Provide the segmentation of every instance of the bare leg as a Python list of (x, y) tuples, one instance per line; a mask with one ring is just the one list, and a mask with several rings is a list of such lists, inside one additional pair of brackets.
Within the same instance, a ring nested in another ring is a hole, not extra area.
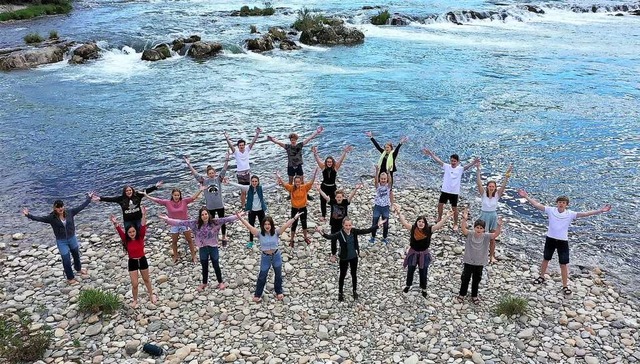
[(137, 302), (138, 296), (138, 283), (139, 285), (138, 278), (138, 272), (136, 269), (135, 271), (131, 271), (129, 272), (132, 285), (132, 289), (133, 301), (131, 306), (134, 308), (138, 308), (138, 300)]
[(149, 269), (145, 269), (140, 271), (145, 285), (147, 289), (150, 301), (155, 304), (157, 302), (157, 298), (153, 293), (153, 291), (149, 275)]
[(566, 264), (561, 264), (560, 266), (562, 281), (562, 286), (564, 287), (568, 287), (568, 265)]
[(173, 261), (175, 264), (178, 260), (178, 255), (177, 242), (179, 238), (179, 234), (177, 233), (172, 233), (171, 236), (171, 240), (173, 257)]
[(543, 279), (545, 275), (548, 267), (549, 261), (550, 260), (543, 260), (541, 265), (540, 272), (540, 277), (543, 277)]
[(443, 213), (443, 211), (444, 203), (439, 203), (437, 208), (438, 212), (438, 221), (440, 221), (442, 217)]
[(184, 236), (187, 241), (188, 242), (191, 254), (192, 260), (195, 264), (197, 261), (196, 257), (197, 251), (193, 241), (192, 235), (191, 231), (184, 231)]
[[(495, 257), (495, 253), (496, 243), (495, 239), (491, 239), (490, 242), (490, 263), (494, 263), (498, 261), (497, 260)], [(493, 232), (492, 230), (491, 232)]]
[(240, 200), (242, 209), (243, 207), (244, 209), (246, 202), (246, 197), (247, 193), (245, 191), (241, 191)]
[(453, 230), (456, 231), (457, 231), (458, 227), (458, 208), (456, 207), (452, 207), (454, 221), (453, 226)]

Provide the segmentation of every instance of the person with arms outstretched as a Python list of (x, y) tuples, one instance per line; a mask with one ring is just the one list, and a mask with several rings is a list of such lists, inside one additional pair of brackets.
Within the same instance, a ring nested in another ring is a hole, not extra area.
[[(290, 217), (294, 217), (298, 212), (302, 212), (299, 219), (302, 226), (304, 240), (308, 246), (311, 242), (308, 236), (307, 223), (307, 194), (312, 188), (317, 175), (318, 170), (316, 167), (311, 181), (303, 184), (301, 176), (296, 176), (293, 181), (293, 184), (284, 183), (279, 174), (276, 173), (277, 183), (287, 190), (290, 194), (291, 198), (291, 213)], [(291, 234), (289, 246), (293, 249), (295, 241), (295, 232), (297, 227), (298, 219), (296, 219), (291, 226)]]
[(369, 137), (375, 148), (381, 153), (378, 161), (376, 165), (377, 165), (378, 174), (382, 173), (386, 173), (390, 178), (391, 183), (391, 187), (393, 187), (393, 174), (397, 171), (396, 164), (398, 154), (400, 149), (402, 145), (407, 142), (409, 137), (403, 136), (395, 149), (393, 148), (393, 144), (389, 141), (385, 143), (384, 148), (380, 146), (373, 136), (373, 132), (369, 131), (364, 134)]
[[(237, 144), (237, 148), (234, 146), (227, 132), (225, 130), (224, 135), (230, 149), (236, 161), (236, 176), (239, 185), (249, 185), (251, 176), (250, 165), (250, 152), (252, 151), (262, 129), (258, 126), (255, 131), (255, 135), (249, 145), (246, 145), (246, 141), (242, 139), (238, 139)], [(247, 191), (241, 189), (241, 194), (240, 198), (241, 206), (245, 206)]]
[(450, 163), (445, 163), (430, 150), (424, 147), (423, 153), (429, 156), (443, 168), (443, 180), (438, 204), (437, 208), (438, 212), (438, 222), (442, 217), (443, 211), (445, 203), (450, 203), (453, 211), (453, 217), (454, 221), (453, 230), (457, 232), (458, 226), (458, 202), (461, 184), (461, 178), (465, 171), (472, 167), (480, 158), (473, 158), (475, 159), (464, 167), (460, 165), (460, 157), (456, 154), (452, 154), (450, 157)]
[(138, 231), (141, 225), (142, 212), (141, 211), (141, 203), (143, 198), (148, 194), (159, 189), (163, 185), (163, 181), (159, 181), (153, 186), (145, 189), (144, 193), (135, 190), (132, 186), (128, 185), (124, 186), (121, 195), (108, 197), (101, 196), (97, 197), (97, 201), (116, 203), (121, 207), (123, 216), (123, 223), (125, 230), (134, 225)]
[[(50, 224), (54, 233), (58, 250), (61, 256), (65, 275), (67, 279), (67, 283), (71, 285), (79, 283), (75, 278), (73, 269), (84, 277), (88, 275), (87, 269), (82, 268), (78, 243), (76, 233), (74, 217), (87, 206), (92, 200), (97, 200), (97, 196), (94, 192), (89, 192), (84, 202), (80, 205), (74, 208), (66, 209), (62, 200), (56, 200), (53, 204), (53, 210), (49, 215), (39, 216), (32, 215), (26, 207), (22, 211), (25, 216), (32, 220)], [(73, 257), (73, 266), (72, 268), (71, 257)]]
[(260, 222), (260, 229), (258, 229), (242, 218), (240, 213), (235, 214), (238, 219), (249, 231), (249, 232), (257, 237), (261, 252), (260, 271), (258, 277), (255, 291), (253, 301), (257, 303), (261, 301), (264, 288), (269, 270), (273, 267), (274, 273), (274, 290), (276, 295), (276, 299), (283, 300), (284, 296), (282, 277), (282, 257), (279, 248), (279, 237), (292, 223), (302, 215), (302, 212), (298, 212), (281, 227), (276, 228), (272, 216), (267, 216)]
[[(329, 222), (331, 235), (332, 234), (339, 232), (342, 227), (342, 222), (348, 215), (348, 207), (359, 189), (363, 188), (363, 184), (357, 184), (347, 199), (346, 194), (343, 190), (337, 190), (334, 197), (331, 197), (321, 190), (321, 186), (317, 186), (317, 189), (322, 199), (327, 200), (330, 207), (330, 217)], [(336, 244), (337, 238), (331, 240), (331, 244)]]
[[(222, 191), (222, 182), (226, 174), (230, 157), (230, 153), (226, 153), (225, 162), (222, 170), (218, 173), (212, 165), (208, 165), (206, 168), (206, 176), (203, 176), (196, 171), (191, 164), (188, 156), (184, 156), (184, 159), (190, 171), (198, 183), (205, 185), (204, 194), (207, 208), (211, 219), (213, 219), (217, 214), (219, 218), (225, 218), (225, 208)], [(226, 226), (223, 224), (221, 228), (222, 236), (221, 242), (223, 247), (227, 244)]]
[[(340, 168), (346, 157), (347, 153), (353, 150), (353, 147), (349, 146), (345, 147), (338, 161), (337, 161), (331, 156), (327, 157), (323, 162), (319, 157), (317, 148), (315, 145), (312, 149), (318, 168), (320, 168), (322, 172), (321, 191), (331, 198), (333, 198), (337, 188), (336, 182), (337, 172)], [(320, 198), (321, 217), (321, 221), (325, 221), (327, 211), (326, 206), (329, 199)]]
[(591, 216), (611, 211), (611, 205), (606, 204), (599, 209), (585, 212), (575, 212), (567, 208), (569, 204), (569, 198), (566, 196), (559, 196), (556, 200), (556, 207), (546, 206), (531, 197), (524, 189), (520, 189), (518, 194), (537, 209), (544, 212), (547, 216), (548, 220), (548, 226), (544, 248), (544, 253), (539, 275), (533, 282), (535, 284), (541, 284), (545, 282), (545, 276), (549, 263), (552, 258), (555, 251), (557, 250), (562, 280), (562, 290), (565, 295), (571, 295), (572, 291), (568, 287), (568, 266), (570, 259), (568, 239), (568, 229), (574, 219), (578, 218)]
[[(511, 175), (512, 168), (511, 164), (508, 168), (504, 176), (503, 182), (499, 188), (497, 188), (497, 183), (491, 179), (486, 183), (486, 187), (482, 185), (481, 168), (481, 164), (479, 160), (476, 163), (477, 188), (481, 198), (481, 213), (479, 219), (484, 220), (486, 225), (485, 230), (492, 233), (497, 227), (497, 208), (498, 202), (504, 193), (506, 186)], [(496, 243), (495, 239), (491, 239), (490, 244), (490, 263), (498, 262), (495, 256)]]
[(150, 302), (154, 304), (157, 302), (157, 298), (154, 294), (149, 274), (149, 267), (147, 259), (145, 255), (145, 246), (144, 241), (147, 229), (146, 222), (147, 211), (145, 207), (142, 207), (142, 216), (140, 229), (136, 229), (134, 225), (129, 226), (126, 231), (119, 225), (114, 215), (110, 215), (110, 220), (120, 237), (124, 249), (128, 256), (128, 270), (132, 286), (132, 291), (133, 301), (131, 305), (134, 309), (138, 307), (138, 283), (139, 285), (138, 271), (142, 275), (143, 281), (147, 289)]

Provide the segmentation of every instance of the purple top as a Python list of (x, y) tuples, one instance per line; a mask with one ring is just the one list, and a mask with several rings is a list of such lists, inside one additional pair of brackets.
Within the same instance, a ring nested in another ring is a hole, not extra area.
[(195, 245), (199, 247), (207, 246), (218, 247), (218, 233), (223, 224), (234, 222), (238, 218), (234, 215), (233, 215), (222, 218), (215, 218), (210, 221), (210, 223), (204, 223), (198, 230), (197, 225), (197, 220), (178, 220), (169, 218), (165, 220), (169, 225), (176, 226), (185, 226), (190, 228), (195, 234)]

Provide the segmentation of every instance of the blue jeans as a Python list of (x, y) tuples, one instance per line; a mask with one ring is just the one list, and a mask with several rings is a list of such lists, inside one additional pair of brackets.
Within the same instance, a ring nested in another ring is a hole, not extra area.
[(71, 263), (71, 256), (73, 256), (73, 267), (78, 273), (81, 269), (81, 264), (79, 250), (79, 246), (75, 234), (72, 238), (66, 239), (56, 240), (57, 247), (61, 256), (64, 270), (66, 278), (70, 280), (74, 279), (74, 274)]
[(203, 284), (208, 284), (208, 278), (209, 268), (208, 264), (209, 258), (212, 262), (213, 266), (216, 276), (218, 283), (223, 283), (221, 271), (219, 264), (219, 252), (218, 247), (204, 246), (199, 248), (199, 254), (201, 266), (202, 266)]
[(268, 255), (264, 253), (261, 254), (260, 271), (257, 282), (256, 290), (254, 296), (257, 297), (261, 297), (262, 296), (268, 273), (272, 266), (274, 271), (275, 276), (274, 281), (274, 289), (276, 294), (283, 294), (282, 281), (282, 259), (280, 251), (276, 251), (273, 255)]
[(383, 226), (383, 238), (387, 238), (389, 226), (388, 223), (390, 207), (388, 206), (384, 206), (374, 205), (373, 214), (372, 226), (375, 227), (371, 234), (374, 239), (377, 231), (378, 221), (381, 217), (386, 220)]

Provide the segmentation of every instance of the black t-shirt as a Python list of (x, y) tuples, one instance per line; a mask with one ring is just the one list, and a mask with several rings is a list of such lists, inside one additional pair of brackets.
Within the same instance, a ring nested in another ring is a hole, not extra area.
[(303, 164), (303, 160), (302, 151), (304, 144), (301, 142), (295, 145), (287, 144), (285, 145), (285, 149), (287, 153), (288, 159), (288, 167), (296, 167)]
[(328, 203), (331, 207), (330, 222), (331, 224), (335, 223), (337, 224), (341, 224), (343, 219), (347, 216), (347, 210), (350, 203), (345, 197), (339, 205), (333, 197)]

